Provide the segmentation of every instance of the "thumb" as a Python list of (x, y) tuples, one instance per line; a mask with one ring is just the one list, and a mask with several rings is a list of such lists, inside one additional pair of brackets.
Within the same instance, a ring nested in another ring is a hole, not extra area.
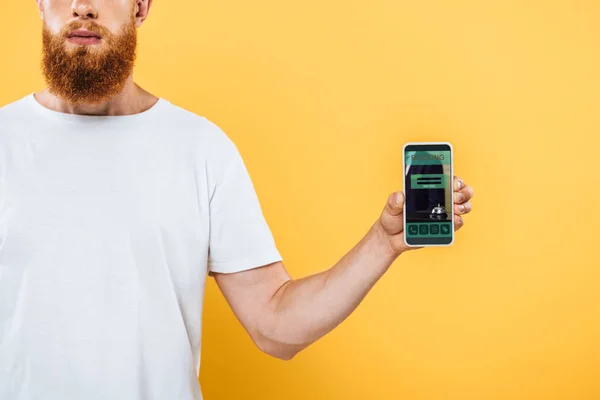
[(400, 233), (403, 229), (403, 214), (405, 197), (403, 191), (399, 191), (391, 194), (389, 197), (386, 205), (381, 217), (381, 223), (385, 230), (390, 235), (394, 235)]
[(402, 191), (397, 192), (393, 193), (388, 197), (388, 201), (386, 205), (386, 209), (385, 210), (388, 215), (393, 216), (397, 216), (403, 213), (405, 197)]

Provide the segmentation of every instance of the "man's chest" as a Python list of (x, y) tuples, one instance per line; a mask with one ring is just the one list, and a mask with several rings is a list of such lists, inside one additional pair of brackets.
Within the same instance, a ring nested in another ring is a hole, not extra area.
[(202, 242), (208, 231), (208, 198), (205, 174), (184, 152), (177, 154), (171, 149), (164, 149), (142, 144), (134, 151), (129, 144), (99, 143), (76, 143), (67, 147), (65, 143), (47, 144), (29, 143), (3, 149), (5, 157), (0, 163), (0, 244), (10, 245), (10, 238), (29, 249), (46, 245), (56, 240), (77, 242), (83, 234), (103, 240), (125, 233), (136, 235), (140, 239), (157, 231), (173, 237), (185, 237)]

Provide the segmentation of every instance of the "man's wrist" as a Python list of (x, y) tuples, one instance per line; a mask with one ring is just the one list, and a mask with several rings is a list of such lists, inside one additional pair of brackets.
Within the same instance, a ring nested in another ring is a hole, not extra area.
[(391, 263), (401, 254), (401, 252), (395, 251), (389, 239), (389, 236), (382, 225), (380, 220), (377, 220), (373, 226), (371, 230), (375, 244), (377, 253), (381, 255), (383, 258)]

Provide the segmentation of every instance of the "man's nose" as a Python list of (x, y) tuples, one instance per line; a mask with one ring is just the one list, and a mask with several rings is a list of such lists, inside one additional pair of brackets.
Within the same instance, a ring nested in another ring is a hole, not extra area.
[(72, 5), (72, 12), (73, 16), (85, 19), (98, 19), (98, 12), (93, 0), (73, 0)]

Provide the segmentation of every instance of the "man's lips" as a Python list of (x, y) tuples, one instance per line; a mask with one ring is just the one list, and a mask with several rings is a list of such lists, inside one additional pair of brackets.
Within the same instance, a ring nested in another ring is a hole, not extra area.
[(68, 35), (68, 41), (78, 44), (95, 44), (100, 43), (102, 39), (100, 35), (94, 32), (86, 30), (81, 30), (76, 30), (72, 32)]

